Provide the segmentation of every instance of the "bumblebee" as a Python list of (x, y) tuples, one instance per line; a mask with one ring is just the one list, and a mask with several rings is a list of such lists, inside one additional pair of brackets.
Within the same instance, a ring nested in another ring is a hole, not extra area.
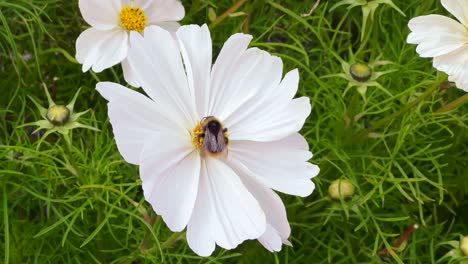
[(198, 136), (203, 138), (203, 142), (201, 147), (208, 156), (219, 157), (227, 154), (227, 146), (229, 142), (228, 138), (227, 129), (222, 124), (219, 120), (212, 116), (204, 117), (201, 122), (203, 133)]

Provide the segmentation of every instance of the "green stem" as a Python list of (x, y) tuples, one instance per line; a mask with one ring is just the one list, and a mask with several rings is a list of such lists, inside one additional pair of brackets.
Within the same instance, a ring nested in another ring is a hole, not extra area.
[(232, 13), (234, 12), (248, 0), (238, 0), (235, 4), (221, 15), (214, 20), (209, 26), (210, 29), (212, 29), (218, 25), (221, 22), (228, 16)]
[(462, 105), (467, 102), (468, 102), (468, 93), (466, 93), (466, 94), (447, 104), (443, 106), (436, 111), (436, 113), (440, 113), (447, 112), (456, 108)]
[(173, 233), (161, 246), (161, 248), (162, 250), (167, 248), (171, 246), (184, 235), (184, 232), (176, 232), (178, 233)]
[(433, 92), (439, 89), (440, 85), (443, 81), (438, 81), (435, 83), (427, 90), (420, 96), (416, 99), (408, 104), (404, 107), (398, 111), (393, 113), (390, 115), (373, 124), (372, 125), (371, 127), (363, 131), (354, 137), (356, 138), (350, 142), (353, 142), (358, 138), (365, 136), (379, 128), (388, 124), (394, 119), (407, 112), (417, 105), (422, 101), (428, 97), (433, 94)]

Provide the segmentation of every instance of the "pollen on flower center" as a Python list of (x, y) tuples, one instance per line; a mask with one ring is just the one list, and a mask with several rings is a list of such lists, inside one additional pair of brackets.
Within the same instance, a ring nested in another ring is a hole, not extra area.
[(355, 63), (350, 66), (350, 73), (353, 79), (360, 82), (365, 82), (369, 80), (371, 78), (372, 74), (372, 70), (367, 64), (359, 63)]
[(130, 31), (134, 31), (143, 32), (146, 26), (147, 22), (147, 18), (143, 10), (138, 7), (125, 7), (121, 10), (120, 15), (120, 21), (121, 25), (125, 30)]
[(191, 133), (192, 135), (192, 142), (196, 149), (199, 150), (200, 150), (202, 145), (203, 145), (204, 137), (203, 138), (204, 133), (202, 125), (201, 121), (200, 123), (199, 121)]

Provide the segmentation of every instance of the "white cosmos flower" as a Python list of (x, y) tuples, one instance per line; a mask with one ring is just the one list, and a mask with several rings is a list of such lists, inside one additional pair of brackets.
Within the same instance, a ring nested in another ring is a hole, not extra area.
[(180, 20), (184, 17), (185, 12), (183, 7), (179, 0), (79, 0), (79, 8), (84, 19), (91, 27), (80, 34), (76, 42), (76, 60), (82, 64), (83, 73), (87, 71), (92, 67), (93, 71), (98, 72), (113, 66), (123, 61), (122, 67), (123, 67), (126, 80), (133, 85), (137, 86), (134, 80), (131, 70), (125, 60), (130, 45), (129, 36), (130, 32), (143, 32), (146, 27), (152, 25), (157, 25), (172, 31), (178, 30), (179, 25), (176, 21)]
[[(226, 249), (232, 249), (247, 239), (258, 239), (269, 251), (280, 251), (283, 243), (289, 244), (290, 227), (287, 218), (285, 208), (280, 198), (272, 189), (292, 195), (307, 196), (314, 190), (314, 184), (310, 179), (318, 174), (320, 168), (307, 162), (312, 156), (305, 139), (298, 134), (311, 110), (309, 99), (305, 97), (293, 99), (298, 87), (299, 77), (297, 70), (290, 71), (282, 80), (282, 59), (256, 48), (246, 49), (253, 37), (243, 34), (235, 34), (228, 39), (213, 66), (211, 37), (207, 26), (180, 26), (174, 39), (169, 32), (156, 26), (145, 28), (144, 37), (133, 31), (130, 36), (132, 44), (128, 58), (130, 64), (134, 67), (137, 79), (149, 97), (115, 83), (99, 82), (96, 89), (108, 100), (108, 112), (115, 136), (118, 149), (126, 161), (140, 166), (140, 174), (145, 197), (172, 231), (180, 231), (187, 227), (187, 239), (190, 247), (199, 255), (208, 256), (213, 252), (216, 244)], [(209, 115), (217, 118), (228, 131), (220, 136), (229, 140), (221, 155), (215, 155), (203, 145), (208, 136), (208, 128), (203, 139), (203, 123)]]
[(406, 42), (418, 45), (416, 50), (421, 57), (434, 57), (433, 66), (437, 69), (446, 73), (449, 75), (449, 81), (455, 82), (458, 87), (468, 92), (468, 0), (442, 0), (442, 5), (452, 14), (458, 19), (458, 21), (441, 15), (429, 15), (416, 17), (410, 20), (408, 25), (411, 31)]

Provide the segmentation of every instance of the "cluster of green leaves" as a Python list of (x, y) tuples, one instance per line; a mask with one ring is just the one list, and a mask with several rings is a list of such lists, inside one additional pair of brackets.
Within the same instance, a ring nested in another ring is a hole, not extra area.
[[(237, 3), (232, 0), (206, 0), (182, 1), (188, 13), (182, 24), (210, 22), (215, 54), (231, 34), (241, 31), (254, 35), (253, 45), (283, 58), (285, 72), (297, 67), (302, 75), (298, 96), (310, 96), (314, 111), (302, 130), (314, 154), (313, 162), (320, 165), (321, 173), (314, 180), (316, 187), (314, 194), (306, 198), (283, 196), (292, 228), (291, 240), (293, 247), (284, 247), (280, 253), (269, 253), (256, 241), (247, 241), (234, 251), (216, 250), (212, 257), (206, 259), (196, 256), (188, 247), (183, 233), (172, 233), (144, 200), (136, 166), (125, 163), (116, 148), (107, 116), (106, 102), (93, 90), (97, 81), (112, 81), (124, 84), (121, 68), (116, 67), (99, 74), (83, 73), (73, 58), (75, 39), (87, 26), (80, 16), (77, 1), (53, 0), (0, 0), (0, 216), (0, 259), (6, 263), (173, 263), (199, 262), (228, 263), (380, 263), (386, 261), (397, 263), (438, 263), (457, 260), (442, 257), (452, 249), (447, 241), (458, 240), (460, 234), (468, 234), (468, 180), (468, 107), (462, 106), (443, 112), (437, 110), (465, 94), (443, 81), (447, 78), (434, 70), (429, 59), (418, 58), (414, 46), (405, 43), (408, 18), (431, 13), (447, 14), (438, 0), (392, 1), (407, 17), (385, 4), (378, 8), (364, 33), (361, 9), (342, 6), (329, 10), (338, 1), (322, 1), (310, 16), (300, 16), (309, 11), (315, 1), (275, 0), (239, 1), (237, 10), (227, 16), (223, 13)], [(36, 128), (19, 126), (41, 119), (29, 96), (46, 106), (47, 100), (42, 87), (45, 83), (57, 103), (68, 103), (78, 89), (83, 88), (75, 106), (76, 111), (92, 110), (82, 119), (102, 131), (73, 130), (71, 147), (60, 135), (51, 135), (39, 144), (43, 131), (31, 134)], [(340, 59), (349, 60), (350, 49), (357, 61), (368, 62), (378, 57), (393, 62), (382, 69), (397, 69), (381, 77), (378, 82), (391, 94), (369, 87), (365, 102), (354, 89), (342, 96), (348, 82), (340, 78), (322, 78), (342, 71)], [(329, 183), (338, 178), (348, 179), (357, 188), (352, 200), (331, 201), (327, 194)], [(392, 249), (393, 244), (404, 230), (415, 223), (420, 226), (403, 247)], [(384, 247), (388, 249), (385, 254), (379, 254)]]

